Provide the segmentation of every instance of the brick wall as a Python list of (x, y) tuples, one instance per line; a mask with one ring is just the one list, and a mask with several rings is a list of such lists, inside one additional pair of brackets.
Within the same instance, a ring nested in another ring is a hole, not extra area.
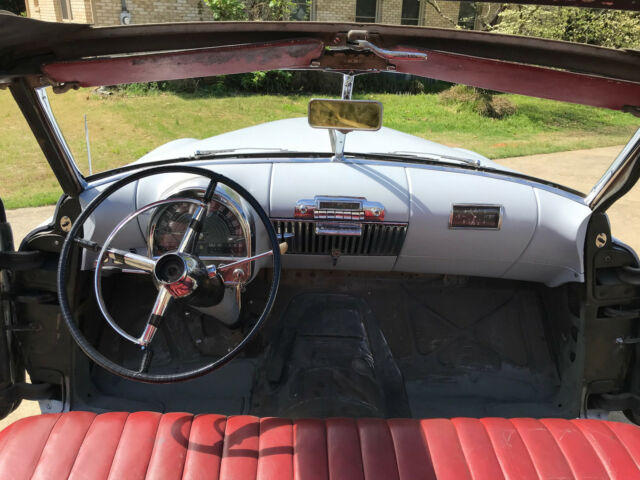
[[(315, 0), (316, 21), (339, 22), (343, 21), (350, 22), (355, 21), (356, 4), (356, 0)], [(438, 4), (441, 14), (436, 10), (432, 4), (424, 1), (422, 25), (429, 26), (451, 28), (457, 24), (459, 12), (459, 2), (445, 1), (429, 0)], [(378, 0), (378, 16), (381, 23), (392, 24), (400, 24), (401, 20), (402, 6), (402, 0)], [(448, 20), (451, 19), (454, 23)]]
[(81, 23), (92, 23), (93, 19), (91, 4), (91, 0), (68, 0), (68, 5), (70, 9), (70, 19), (63, 19), (60, 3), (61, 0), (26, 0), (25, 4), (27, 11), (27, 16), (44, 21), (60, 22), (65, 21)]
[[(159, 23), (174, 22), (207, 21), (213, 20), (210, 8), (201, 0), (127, 0), (127, 8), (131, 15), (131, 23)], [(93, 0), (94, 17), (96, 25), (116, 25), (120, 23), (121, 2), (117, 0)]]
[[(131, 23), (153, 23), (203, 21), (213, 21), (209, 7), (201, 0), (127, 0), (127, 6), (131, 16)], [(121, 0), (70, 0), (73, 22), (92, 23), (99, 26), (116, 25), (120, 24)], [(422, 25), (438, 27), (451, 28), (457, 24), (459, 12), (459, 3), (450, 1), (424, 0)], [(315, 19), (319, 21), (334, 22), (355, 22), (356, 0), (314, 0)], [(26, 0), (28, 17), (49, 21), (63, 21), (61, 17), (60, 0)], [(402, 0), (378, 0), (378, 18), (381, 23), (392, 24), (401, 24)], [(440, 12), (433, 5), (438, 5)]]
[[(424, 9), (424, 16), (422, 25), (432, 27), (453, 28), (457, 25), (460, 6), (459, 2), (431, 0), (433, 3), (426, 2)], [(440, 9), (440, 12), (434, 7), (434, 2)]]
[(322, 22), (355, 22), (356, 4), (356, 0), (316, 0), (316, 20)]
[(401, 24), (402, 0), (382, 0), (379, 4), (379, 8), (382, 10), (379, 14), (380, 22), (387, 24)]

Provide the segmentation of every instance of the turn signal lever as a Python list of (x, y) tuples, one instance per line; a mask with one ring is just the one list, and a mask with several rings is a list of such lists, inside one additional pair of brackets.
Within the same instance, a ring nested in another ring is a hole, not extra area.
[[(259, 259), (268, 257), (273, 255), (273, 251), (269, 250), (269, 251), (250, 257), (245, 258), (229, 264), (217, 266), (219, 267), (213, 269), (214, 273), (217, 272), (233, 269), (245, 264)], [(288, 249), (288, 245), (285, 241), (279, 244), (280, 254), (285, 254)], [(211, 266), (210, 269), (210, 275), (211, 273)]]

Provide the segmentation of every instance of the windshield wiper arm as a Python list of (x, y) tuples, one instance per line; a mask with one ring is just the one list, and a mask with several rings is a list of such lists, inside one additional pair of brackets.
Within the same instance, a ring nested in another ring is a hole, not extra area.
[(286, 152), (290, 150), (276, 147), (241, 147), (239, 148), (233, 148), (213, 150), (196, 150), (192, 156), (191, 154), (191, 158), (198, 159), (209, 157), (213, 157), (219, 155), (224, 155), (237, 153), (245, 151), (250, 151), (267, 152), (271, 151), (282, 152)]
[(457, 162), (478, 166), (482, 166), (482, 161), (478, 159), (474, 159), (444, 155), (431, 154), (419, 152), (403, 151), (388, 152), (388, 155), (399, 157), (417, 159), (421, 159), (439, 161), (448, 163)]

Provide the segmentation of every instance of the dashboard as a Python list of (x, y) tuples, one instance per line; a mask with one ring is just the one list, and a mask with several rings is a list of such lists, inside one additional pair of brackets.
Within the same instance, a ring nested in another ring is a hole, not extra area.
[[(583, 261), (584, 238), (591, 211), (578, 196), (543, 184), (503, 174), (445, 166), (350, 159), (344, 162), (332, 162), (328, 159), (295, 159), (265, 158), (189, 162), (193, 165), (213, 170), (234, 180), (249, 190), (269, 215), (277, 231), (289, 244), (289, 251), (283, 258), (283, 268), (301, 269), (377, 271), (478, 276), (533, 281), (553, 286), (584, 280)], [(161, 199), (176, 198), (177, 202), (140, 216), (137, 223), (129, 224), (114, 241), (114, 246), (159, 255), (174, 248), (190, 217), (190, 205), (178, 202), (181, 197), (194, 198), (201, 194), (207, 180), (193, 176), (171, 174), (145, 178), (121, 190), (98, 209), (86, 226), (86, 232), (92, 240), (100, 242), (122, 218), (132, 211)], [(266, 233), (249, 206), (229, 188), (218, 185), (196, 249), (207, 263), (245, 257), (268, 249)], [(112, 180), (105, 180), (93, 184), (83, 193), (81, 201), (86, 204)], [(271, 264), (268, 259), (254, 262), (252, 271), (246, 271), (247, 279)], [(86, 252), (83, 266), (91, 269), (91, 252)]]

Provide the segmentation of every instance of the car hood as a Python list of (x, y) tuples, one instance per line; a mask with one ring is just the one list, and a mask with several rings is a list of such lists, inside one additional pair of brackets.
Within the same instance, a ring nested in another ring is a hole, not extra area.
[[(197, 156), (198, 152), (233, 150), (239, 153), (255, 153), (280, 151), (314, 153), (324, 153), (331, 155), (332, 150), (328, 131), (310, 127), (306, 117), (274, 121), (241, 129), (204, 139), (184, 138), (169, 142), (151, 151), (133, 163), (144, 163)], [(477, 153), (459, 148), (451, 147), (427, 140), (389, 128), (384, 127), (374, 132), (352, 132), (347, 135), (345, 150), (346, 154), (421, 154), (427, 156), (454, 158), (475, 162), (484, 167), (493, 168), (511, 171)]]

